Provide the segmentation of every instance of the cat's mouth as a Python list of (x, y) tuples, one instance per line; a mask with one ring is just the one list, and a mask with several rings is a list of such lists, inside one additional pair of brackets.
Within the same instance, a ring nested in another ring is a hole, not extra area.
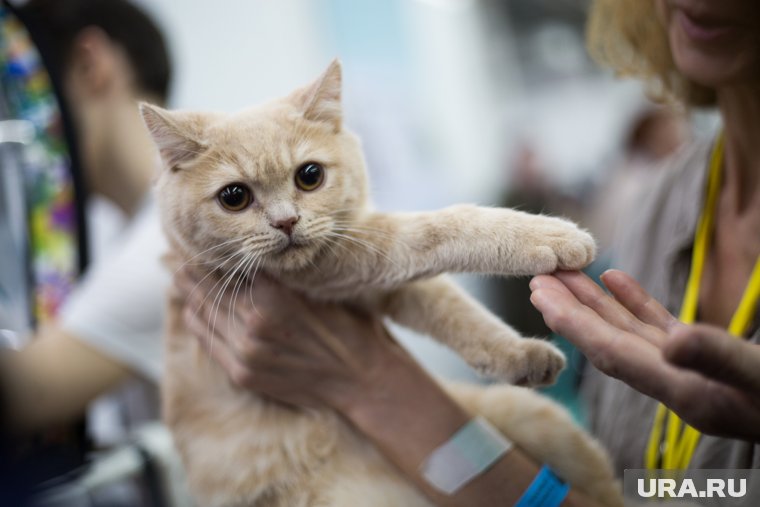
[(300, 250), (305, 248), (308, 246), (308, 242), (291, 237), (289, 237), (283, 244), (282, 249), (281, 247), (280, 253), (291, 251)]

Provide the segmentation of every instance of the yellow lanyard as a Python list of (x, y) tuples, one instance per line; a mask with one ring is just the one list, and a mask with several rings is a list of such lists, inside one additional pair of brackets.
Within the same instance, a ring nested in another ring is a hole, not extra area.
[[(653, 470), (658, 468), (669, 469), (688, 469), (701, 435), (699, 431), (684, 423), (674, 412), (659, 403), (645, 456), (646, 469)], [(721, 173), (724, 143), (722, 134), (717, 140), (711, 158), (707, 189), (706, 201), (696, 231), (690, 273), (679, 317), (682, 322), (692, 324), (696, 319), (701, 279), (713, 228), (718, 197), (721, 184)], [(760, 258), (759, 256), (750, 279), (737, 309), (731, 319), (728, 332), (739, 339), (746, 333), (754, 317), (760, 295)]]

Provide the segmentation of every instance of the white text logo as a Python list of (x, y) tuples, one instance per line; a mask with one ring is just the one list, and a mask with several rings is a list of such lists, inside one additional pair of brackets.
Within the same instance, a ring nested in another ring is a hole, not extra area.
[(706, 479), (706, 489), (701, 490), (697, 489), (692, 479), (683, 479), (679, 485), (675, 479), (645, 479), (639, 478), (637, 486), (639, 496), (645, 498), (657, 497), (662, 498), (723, 498), (728, 497), (738, 498), (746, 496), (746, 479)]

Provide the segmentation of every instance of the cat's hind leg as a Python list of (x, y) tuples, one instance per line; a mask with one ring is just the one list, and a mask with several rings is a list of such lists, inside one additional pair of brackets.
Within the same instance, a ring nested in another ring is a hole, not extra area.
[(384, 300), (382, 311), (394, 321), (411, 329), (428, 335), (457, 352), (475, 370), (488, 377), (516, 384), (531, 386), (552, 384), (565, 364), (564, 357), (559, 350), (545, 340), (523, 338), (445, 276), (438, 277), (409, 283), (389, 293)]

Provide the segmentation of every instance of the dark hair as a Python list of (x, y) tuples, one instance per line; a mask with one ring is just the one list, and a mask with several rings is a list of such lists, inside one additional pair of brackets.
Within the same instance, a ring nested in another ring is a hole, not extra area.
[(47, 42), (48, 58), (52, 67), (51, 72), (57, 72), (66, 67), (75, 38), (86, 27), (97, 27), (104, 31), (113, 42), (124, 49), (135, 74), (136, 84), (140, 91), (155, 95), (163, 101), (167, 99), (171, 77), (171, 65), (164, 37), (156, 24), (147, 14), (127, 0), (31, 0), (18, 8), (19, 13)]

